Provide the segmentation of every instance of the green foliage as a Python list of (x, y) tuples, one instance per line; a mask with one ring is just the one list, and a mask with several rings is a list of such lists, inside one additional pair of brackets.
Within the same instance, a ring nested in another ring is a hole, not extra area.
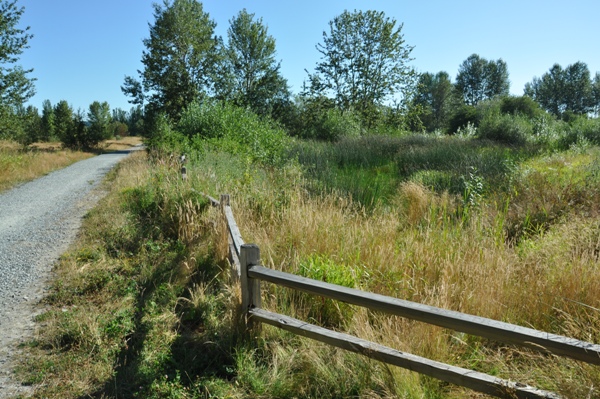
[(481, 57), (477, 54), (472, 54), (460, 65), (456, 80), (456, 87), (467, 105), (477, 105), (480, 101), (498, 96), (508, 95), (510, 85), (507, 64), (501, 59), (494, 61), (489, 61)]
[(261, 116), (272, 116), (277, 103), (287, 102), (289, 95), (286, 81), (280, 74), (280, 65), (276, 60), (275, 39), (268, 34), (266, 25), (264, 25), (261, 18), (255, 20), (254, 15), (243, 9), (237, 16), (230, 21), (230, 26), (227, 33), (228, 37), (228, 42), (223, 55), (223, 66), (216, 78), (218, 97), (229, 100), (241, 107), (248, 107)]
[(478, 137), (484, 139), (492, 140), (511, 145), (523, 145), (533, 135), (533, 128), (531, 123), (528, 119), (518, 115), (498, 114), (490, 114), (483, 119), (478, 128)]
[(426, 130), (430, 132), (437, 130), (444, 130), (447, 128), (452, 106), (455, 101), (455, 91), (448, 74), (442, 71), (434, 75), (430, 73), (425, 73), (420, 75), (413, 101), (413, 107), (422, 105), (423, 109), (420, 118)]
[(463, 128), (469, 124), (477, 127), (479, 123), (477, 109), (473, 106), (467, 105), (463, 105), (453, 114), (449, 121), (449, 132), (452, 134), (456, 133), (458, 129)]
[(88, 118), (89, 125), (84, 136), (79, 138), (80, 145), (86, 148), (95, 147), (101, 141), (108, 139), (112, 136), (110, 107), (108, 103), (106, 102), (101, 103), (95, 100), (89, 107)]
[(539, 104), (531, 98), (527, 96), (506, 96), (502, 97), (500, 111), (505, 114), (518, 114), (525, 117), (532, 119), (542, 116), (544, 112), (541, 108)]
[(281, 161), (287, 138), (285, 132), (268, 121), (261, 118), (248, 109), (243, 109), (228, 103), (206, 102), (202, 104), (193, 103), (185, 110), (177, 126), (177, 130), (190, 139), (203, 140), (210, 146), (224, 149), (229, 152), (241, 155), (251, 160), (271, 164), (277, 164)]
[(384, 12), (370, 11), (345, 11), (329, 22), (329, 32), (323, 34), (323, 43), (317, 44), (317, 50), (322, 54), (322, 61), (316, 65), (314, 74), (309, 74), (309, 92), (314, 96), (331, 94), (335, 99), (336, 105), (343, 110), (354, 110), (358, 112), (367, 126), (371, 127), (373, 119), (371, 113), (388, 99), (397, 94), (405, 94), (412, 90), (412, 79), (415, 73), (408, 65), (413, 47), (406, 45), (402, 33), (402, 24), (396, 28), (396, 21), (385, 16)]
[(359, 136), (361, 131), (360, 124), (355, 116), (350, 112), (345, 112), (335, 108), (324, 110), (321, 115), (313, 115), (311, 119), (315, 122), (311, 125), (305, 126), (302, 137), (307, 138), (328, 141), (336, 141), (345, 137), (355, 137)]
[(25, 146), (40, 140), (41, 124), (41, 119), (36, 108), (32, 106), (25, 107), (21, 106), (16, 107), (4, 106), (0, 106), (0, 139), (15, 141)]
[(26, 108), (20, 106), (17, 110), (17, 113), (20, 120), (20, 123), (22, 126), (24, 134), (21, 140), (18, 140), (24, 145), (28, 145), (38, 141), (44, 140), (41, 134), (42, 130), (42, 121), (37, 109), (31, 105)]
[(50, 101), (50, 100), (43, 100), (42, 117), (42, 124), (41, 137), (43, 141), (50, 141), (57, 138), (56, 129), (55, 110)]
[(544, 109), (558, 117), (562, 117), (565, 113), (572, 112), (576, 114), (584, 115), (597, 109), (598, 105), (595, 89), (595, 84), (592, 80), (590, 74), (587, 64), (580, 62), (576, 62), (563, 69), (559, 64), (554, 64), (551, 69), (540, 78), (535, 77), (532, 82), (526, 84), (525, 89), (525, 94), (529, 96), (539, 103)]
[(16, 65), (22, 52), (28, 47), (28, 41), (34, 36), (28, 32), (30, 27), (20, 28), (19, 25), (20, 18), (24, 11), (24, 7), (17, 7), (17, 0), (3, 1), (0, 5), (0, 80), (2, 83), (0, 86), (0, 105), (18, 106), (22, 105), (35, 94), (34, 79), (26, 76), (34, 70), (24, 70), (21, 66)]
[(78, 143), (77, 141), (73, 110), (66, 100), (61, 100), (56, 105), (54, 109), (54, 131), (57, 136), (66, 147), (76, 147)]
[[(300, 262), (298, 274), (312, 279), (355, 289), (358, 285), (362, 276), (357, 276), (352, 268), (347, 265), (339, 264), (333, 260), (321, 255), (314, 255)], [(352, 318), (353, 311), (350, 305), (325, 298), (321, 298), (308, 295), (303, 295), (299, 300), (305, 307), (306, 317), (315, 320), (322, 325), (329, 326), (342, 327), (348, 323)]]
[(11, 107), (4, 106), (0, 106), (0, 139), (6, 140), (10, 140), (21, 141), (21, 138), (24, 137), (24, 132), (21, 125), (18, 120), (16, 115)]
[(577, 118), (569, 125), (567, 130), (568, 134), (566, 135), (574, 140), (569, 145), (577, 141), (577, 140), (584, 139), (595, 145), (600, 145), (600, 119), (597, 118), (593, 119), (588, 118), (584, 116), (581, 116)]
[[(150, 37), (143, 40), (146, 49), (143, 53), (141, 61), (145, 68), (141, 72), (142, 84), (130, 77), (126, 78), (123, 89), (126, 94), (133, 96), (134, 103), (138, 105), (146, 99), (152, 112), (165, 112), (172, 120), (177, 120), (184, 109), (208, 90), (210, 77), (213, 73), (217, 40), (213, 35), (216, 24), (203, 9), (202, 3), (194, 0), (165, 1), (162, 5), (154, 2), (154, 22), (150, 27)], [(142, 88), (150, 94), (141, 93)]]
[(302, 97), (297, 99), (297, 103), (295, 108), (297, 113), (293, 116), (293, 120), (288, 120), (288, 127), (291, 135), (306, 139), (311, 139), (325, 141), (337, 141), (345, 137), (357, 137), (362, 135), (363, 130), (360, 122), (360, 118), (355, 112), (349, 111), (343, 111), (335, 107), (329, 99), (323, 97), (317, 98), (312, 98)]

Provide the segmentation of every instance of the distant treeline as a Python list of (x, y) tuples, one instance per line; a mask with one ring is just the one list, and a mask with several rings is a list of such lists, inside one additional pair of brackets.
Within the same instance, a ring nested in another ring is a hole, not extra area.
[[(27, 77), (30, 71), (14, 65), (29, 40), (28, 28), (20, 30), (15, 27), (24, 9), (16, 6), (16, 1), (5, 3), (0, 11), (7, 24), (0, 28), (3, 40), (13, 44), (0, 63), (13, 66), (0, 71), (7, 84), (0, 91), (0, 137), (14, 139), (26, 144), (36, 141), (59, 140), (71, 147), (89, 147), (110, 136), (132, 134), (152, 135), (164, 121), (175, 128), (184, 114), (190, 117), (189, 107), (217, 103), (241, 108), (275, 124), (290, 136), (310, 139), (336, 140), (343, 136), (372, 133), (431, 132), (454, 134), (465, 127), (478, 128), (488, 123), (492, 109), (497, 123), (502, 114), (527, 119), (531, 124), (547, 117), (568, 122), (583, 118), (597, 117), (600, 110), (600, 72), (593, 76), (585, 63), (579, 62), (563, 67), (556, 64), (547, 72), (526, 84), (523, 96), (511, 96), (508, 66), (502, 59), (488, 60), (477, 54), (470, 55), (460, 66), (454, 82), (447, 72), (418, 73), (411, 64), (413, 47), (405, 42), (402, 24), (378, 11), (344, 11), (330, 22), (321, 42), (316, 47), (322, 57), (309, 73), (300, 93), (292, 94), (280, 70), (275, 41), (262, 20), (244, 9), (231, 19), (226, 38), (215, 35), (216, 24), (204, 10), (202, 3), (195, 0), (174, 0), (154, 4), (154, 21), (150, 26), (141, 60), (143, 68), (136, 77), (126, 76), (121, 88), (134, 107), (129, 111), (118, 109), (111, 111), (108, 103), (94, 102), (87, 112), (73, 111), (65, 100), (53, 105), (46, 101), (41, 114), (36, 108), (22, 106), (34, 93), (34, 80)], [(498, 129), (515, 128), (503, 121)], [(507, 138), (501, 131), (488, 136)], [(205, 135), (200, 130), (186, 135)]]

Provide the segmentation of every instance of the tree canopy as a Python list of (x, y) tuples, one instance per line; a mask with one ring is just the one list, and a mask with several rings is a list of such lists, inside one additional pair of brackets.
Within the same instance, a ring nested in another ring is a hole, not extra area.
[[(133, 77), (126, 77), (122, 91), (134, 97), (134, 103), (138, 104), (146, 98), (152, 111), (163, 111), (173, 119), (177, 119), (184, 108), (211, 89), (212, 76), (214, 68), (216, 47), (218, 42), (214, 35), (215, 24), (204, 11), (201, 3), (195, 0), (164, 0), (163, 5), (154, 3), (154, 24), (150, 25), (150, 37), (143, 40), (146, 49), (141, 57), (144, 69), (141, 73), (142, 82), (138, 83)], [(140, 91), (142, 87), (149, 96), (144, 96)]]
[(434, 75), (431, 73), (422, 73), (419, 78), (413, 103), (423, 108), (420, 118), (427, 130), (432, 131), (438, 129), (443, 129), (447, 124), (451, 111), (455, 96), (455, 92), (454, 87), (447, 72), (442, 71)]
[(480, 101), (498, 96), (509, 94), (510, 84), (507, 64), (501, 59), (494, 61), (489, 61), (481, 57), (477, 54), (472, 54), (460, 65), (456, 79), (456, 85), (457, 89), (464, 99), (465, 104), (470, 105), (475, 105)]
[(287, 81), (280, 75), (280, 63), (275, 59), (276, 53), (275, 39), (270, 35), (261, 18), (256, 20), (254, 15), (243, 9), (237, 16), (230, 21), (230, 26), (227, 33), (228, 42), (223, 51), (223, 66), (217, 79), (218, 85), (217, 91), (220, 91), (221, 97), (232, 100), (236, 104), (243, 107), (249, 107), (259, 115), (270, 115), (276, 101), (286, 101), (289, 96)]
[(22, 14), (24, 11), (24, 7), (18, 7), (15, 1), (3, 1), (0, 5), (0, 97), (1, 105), (19, 106), (25, 102), (35, 94), (34, 81), (36, 80), (27, 76), (33, 69), (24, 70), (22, 66), (17, 65), (19, 57), (28, 46), (28, 41), (34, 36), (29, 31), (29, 27), (22, 29), (17, 27)]
[(332, 95), (340, 108), (344, 110), (353, 109), (359, 111), (363, 117), (368, 119), (368, 114), (377, 106), (408, 88), (414, 73), (413, 69), (407, 64), (412, 60), (410, 56), (413, 46), (406, 45), (402, 32), (403, 24), (397, 25), (395, 19), (386, 17), (383, 12), (373, 11), (357, 11), (352, 12), (345, 11), (329, 22), (329, 32), (323, 32), (323, 43), (319, 43), (316, 47), (323, 59), (316, 65), (314, 74), (309, 74), (309, 89), (312, 95)]
[(586, 114), (597, 109), (600, 103), (596, 93), (600, 92), (600, 79), (597, 74), (593, 82), (587, 64), (580, 62), (576, 62), (563, 69), (559, 64), (555, 64), (540, 78), (534, 77), (532, 82), (525, 84), (525, 94), (536, 100), (545, 110), (559, 117), (568, 111), (577, 114)]

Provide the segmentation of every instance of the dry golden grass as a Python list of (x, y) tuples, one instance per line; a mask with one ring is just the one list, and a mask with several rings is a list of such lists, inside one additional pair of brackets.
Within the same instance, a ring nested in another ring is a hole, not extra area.
[(60, 169), (73, 163), (93, 156), (93, 154), (76, 151), (67, 150), (45, 151), (24, 151), (9, 144), (3, 143), (0, 146), (0, 191), (6, 190), (20, 183), (26, 182), (49, 173), (54, 170)]
[[(593, 342), (600, 342), (600, 221), (576, 219), (560, 224), (547, 233), (517, 247), (506, 244), (502, 213), (489, 206), (474, 210), (467, 222), (456, 217), (458, 200), (446, 194), (438, 195), (415, 183), (406, 183), (400, 187), (395, 208), (383, 207), (367, 214), (348, 200), (335, 195), (311, 197), (299, 189), (289, 192), (287, 205), (272, 212), (275, 205), (263, 200), (281, 195), (266, 186), (249, 188), (232, 196), (234, 211), (244, 240), (260, 244), (262, 261), (270, 267), (294, 273), (303, 259), (314, 254), (324, 255), (338, 264), (355, 269), (364, 290), (517, 324)], [(572, 393), (572, 386), (579, 384), (578, 394), (588, 392), (591, 385), (600, 383), (600, 375), (570, 360), (549, 358), (525, 350), (505, 349), (503, 344), (491, 343), (421, 323), (358, 311), (353, 314), (349, 329), (360, 336), (406, 351), (464, 367), (473, 367), (499, 373), (501, 377)], [(267, 294), (265, 305), (277, 309), (276, 300)], [(262, 208), (257, 212), (256, 197), (263, 199)], [(473, 397), (464, 392), (458, 389), (456, 397)], [(547, 368), (541, 358), (551, 365)]]
[(142, 137), (136, 136), (128, 136), (117, 140), (115, 139), (104, 141), (101, 147), (107, 151), (113, 151), (124, 150), (137, 145), (143, 143)]
[[(325, 268), (334, 265), (351, 272), (359, 289), (528, 326), (597, 343), (600, 339), (600, 218), (564, 217), (542, 233), (525, 237), (516, 245), (507, 239), (504, 227), (508, 212), (486, 202), (465, 216), (460, 199), (446, 193), (438, 194), (416, 183), (401, 184), (391, 204), (366, 211), (351, 200), (335, 194), (312, 196), (303, 189), (301, 174), (292, 167), (275, 172), (248, 169), (242, 179), (238, 170), (217, 179), (209, 161), (200, 169), (190, 168), (188, 181), (181, 181), (176, 165), (154, 164), (150, 170), (145, 153), (134, 154), (122, 165), (110, 189), (115, 194), (134, 187), (158, 185), (163, 205), (178, 192), (191, 192), (191, 187), (213, 187), (212, 195), (230, 192), (233, 210), (244, 240), (260, 245), (263, 265), (297, 274), (307, 259), (326, 259)], [(319, 397), (317, 385), (323, 385), (323, 396), (344, 396), (337, 386), (359, 386), (361, 397), (452, 398), (481, 398), (486, 396), (426, 379), (413, 372), (386, 365), (264, 326), (254, 349), (238, 348), (233, 398), (250, 393), (256, 397)], [(340, 317), (348, 322), (338, 325), (353, 334), (403, 351), (559, 392), (566, 397), (598, 397), (593, 388), (600, 385), (600, 369), (571, 361), (489, 341), (421, 323), (353, 307)], [(173, 206), (161, 208), (161, 218), (179, 228), (172, 230), (177, 240), (194, 249), (174, 267), (165, 288), (191, 277), (193, 257), (210, 249), (218, 252), (221, 259), (226, 245), (223, 225), (208, 221), (219, 219), (217, 208), (202, 213), (187, 196)], [(144, 364), (156, 363), (156, 357), (167, 352), (177, 333), (178, 322), (172, 309), (163, 315), (152, 315), (154, 324), (140, 353)], [(228, 309), (223, 314), (203, 316), (203, 329), (220, 324), (213, 332), (231, 331), (239, 319), (239, 287), (227, 286), (217, 300)], [(123, 208), (123, 195), (113, 195), (104, 200), (105, 217), (86, 221), (100, 231), (118, 232), (127, 226), (127, 214), (110, 211)], [(306, 303), (294, 302), (294, 297), (276, 297), (286, 291), (263, 285), (263, 303), (265, 307), (303, 319), (307, 316)], [(187, 285), (176, 305), (188, 309), (200, 309), (212, 300), (211, 280)], [(106, 378), (105, 370), (82, 364), (81, 385), (94, 386), (93, 374)], [(82, 316), (73, 330), (97, 330), (95, 318)], [(206, 351), (206, 342), (196, 336), (186, 341), (186, 347)], [(65, 279), (83, 275), (80, 263), (63, 270)], [(149, 281), (158, 264), (151, 264), (138, 281)], [(87, 245), (91, 247), (103, 241), (90, 230)], [(522, 209), (532, 197), (526, 196), (510, 205)], [(110, 271), (111, 263), (101, 258), (96, 267)], [(94, 346), (94, 334), (88, 334), (82, 345)], [(218, 243), (199, 242), (199, 235), (205, 235)], [(265, 390), (251, 391), (259, 380)], [(88, 389), (74, 387), (72, 392), (84, 392)], [(213, 334), (209, 340), (219, 340), (220, 334)], [(67, 373), (56, 384), (66, 383)], [(115, 309), (129, 306), (115, 303)], [(261, 360), (251, 358), (257, 351)], [(541, 183), (536, 192), (543, 194)]]
[[(23, 150), (22, 146), (17, 143), (9, 141), (0, 141), (0, 191), (11, 188), (18, 184), (29, 181), (76, 162), (94, 156), (94, 154), (86, 152), (63, 149), (61, 143), (36, 143), (31, 145), (28, 150)], [(129, 148), (142, 142), (141, 138), (137, 137), (127, 137), (120, 140), (110, 140), (105, 142), (102, 146), (105, 151), (116, 151)]]

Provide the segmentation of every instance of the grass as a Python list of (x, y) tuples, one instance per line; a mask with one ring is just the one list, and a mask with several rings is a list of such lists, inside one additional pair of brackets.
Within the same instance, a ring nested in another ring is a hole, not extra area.
[(50, 151), (42, 150), (24, 150), (17, 144), (5, 141), (0, 143), (0, 192), (9, 189), (21, 183), (29, 181), (49, 173), (54, 170), (62, 168), (80, 160), (89, 158), (92, 154), (67, 150), (55, 149)]
[[(240, 330), (239, 289), (228, 284), (224, 236), (218, 210), (209, 207), (198, 193), (231, 193), (233, 211), (245, 241), (258, 243), (265, 266), (387, 295), (523, 325), (596, 343), (600, 342), (600, 284), (598, 148), (593, 146), (550, 154), (460, 138), (400, 137), (363, 138), (330, 145), (298, 142), (293, 150), (295, 161), (275, 169), (256, 166), (243, 157), (211, 151), (190, 161), (187, 182), (180, 181), (177, 165), (168, 159), (147, 159), (140, 153), (121, 164), (112, 176), (110, 193), (86, 219), (81, 241), (56, 265), (56, 278), (47, 300), (48, 308), (21, 372), (28, 382), (38, 384), (34, 397), (297, 398), (333, 397), (474, 398), (483, 396), (265, 326), (250, 337)], [(566, 397), (598, 397), (599, 368), (359, 308), (316, 298), (264, 284), (262, 299), (266, 308), (345, 331), (404, 351), (562, 393)], [(338, 177), (335, 188), (328, 184), (337, 173), (317, 170), (327, 165), (337, 171), (362, 170), (365, 176), (385, 175), (386, 200), (370, 201), (376, 194), (350, 195), (354, 183), (362, 190), (384, 191), (367, 178), (361, 183)], [(462, 184), (459, 190), (446, 182)]]
[[(14, 142), (6, 141), (0, 141), (0, 192), (12, 188), (19, 184), (29, 181), (47, 174), (55, 170), (60, 169), (78, 161), (88, 158), (95, 155), (87, 152), (69, 150), (63, 149), (61, 143), (36, 143), (25, 149), (20, 145)], [(102, 144), (103, 151), (114, 151), (126, 149), (141, 142), (140, 137), (127, 137), (120, 140), (109, 140)]]

